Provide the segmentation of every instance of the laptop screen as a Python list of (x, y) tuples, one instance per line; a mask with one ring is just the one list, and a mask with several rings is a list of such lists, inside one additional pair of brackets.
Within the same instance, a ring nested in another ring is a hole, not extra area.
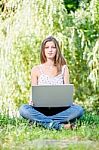
[(32, 97), (33, 103), (35, 107), (63, 107), (72, 105), (73, 101), (73, 84), (66, 84), (62, 85), (40, 85), (32, 86)]

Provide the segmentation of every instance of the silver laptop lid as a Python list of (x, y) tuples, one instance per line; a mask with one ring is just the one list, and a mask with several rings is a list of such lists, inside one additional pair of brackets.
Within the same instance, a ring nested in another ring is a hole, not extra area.
[(40, 85), (32, 86), (32, 99), (35, 107), (63, 107), (72, 105), (73, 101), (73, 84), (65, 84), (63, 85)]

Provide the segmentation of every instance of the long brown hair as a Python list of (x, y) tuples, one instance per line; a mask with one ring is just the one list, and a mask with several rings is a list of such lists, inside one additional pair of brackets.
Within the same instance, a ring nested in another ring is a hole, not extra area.
[(58, 68), (57, 69), (58, 74), (61, 70), (62, 66), (66, 64), (66, 61), (62, 55), (61, 52), (58, 41), (52, 36), (50, 36), (45, 39), (44, 40), (41, 45), (41, 49), (40, 58), (42, 64), (46, 62), (47, 60), (46, 56), (45, 55), (45, 44), (50, 41), (54, 41), (53, 42), (55, 45), (56, 49), (56, 53), (54, 61), (54, 65)]

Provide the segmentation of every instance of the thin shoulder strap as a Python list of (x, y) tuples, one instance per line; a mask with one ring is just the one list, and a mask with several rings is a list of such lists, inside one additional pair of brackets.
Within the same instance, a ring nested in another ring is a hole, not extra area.
[(67, 65), (63, 65), (62, 68), (62, 74), (64, 74), (66, 66)]
[(39, 67), (40, 73), (43, 74), (42, 65), (42, 63)]

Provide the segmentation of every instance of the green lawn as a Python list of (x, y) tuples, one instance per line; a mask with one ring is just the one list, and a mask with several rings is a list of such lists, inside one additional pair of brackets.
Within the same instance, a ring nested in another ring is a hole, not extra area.
[(99, 116), (97, 115), (93, 115), (90, 113), (85, 113), (85, 114), (82, 119), (77, 122), (77, 129), (73, 130), (64, 130), (64, 129), (61, 131), (51, 130), (45, 129), (39, 126), (37, 126), (34, 124), (30, 125), (25, 119), (19, 118), (21, 119), (17, 119), (13, 118), (13, 119), (3, 116), (0, 116), (0, 150), (34, 150), (38, 149), (43, 150), (61, 150), (59, 149), (66, 150), (64, 149), (73, 150), (95, 150), (99, 150)]

